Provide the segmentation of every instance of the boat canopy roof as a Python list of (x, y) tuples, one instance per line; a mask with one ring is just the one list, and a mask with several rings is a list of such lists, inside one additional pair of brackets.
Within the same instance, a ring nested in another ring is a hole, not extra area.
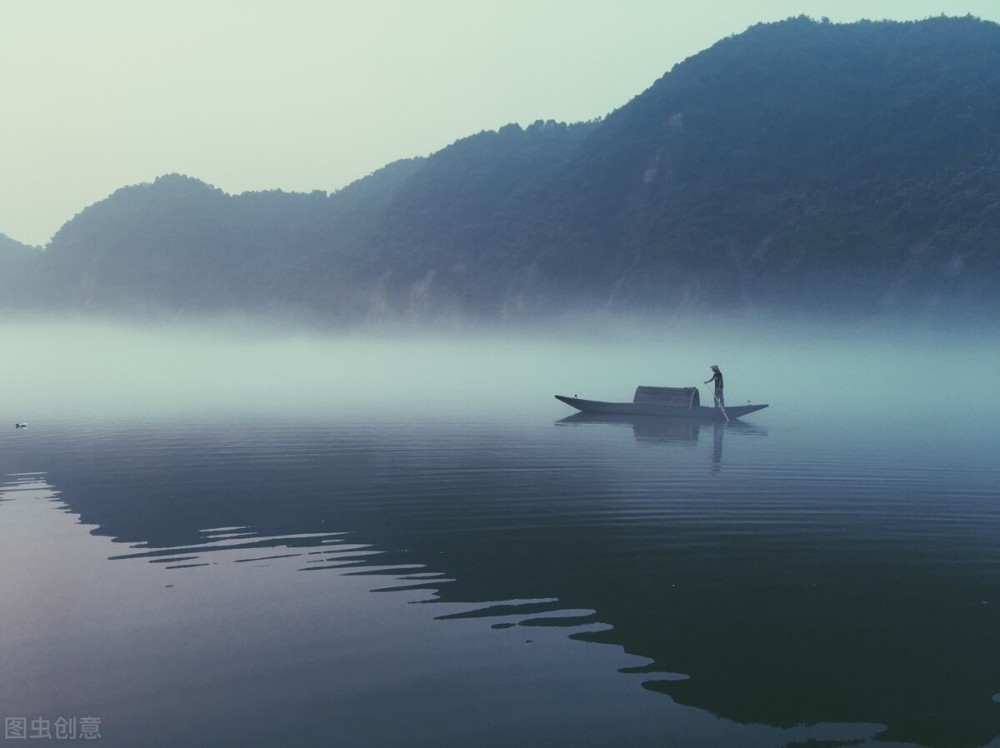
[(634, 404), (647, 404), (668, 405), (688, 407), (694, 407), (701, 406), (698, 387), (673, 387), (637, 386), (633, 400)]

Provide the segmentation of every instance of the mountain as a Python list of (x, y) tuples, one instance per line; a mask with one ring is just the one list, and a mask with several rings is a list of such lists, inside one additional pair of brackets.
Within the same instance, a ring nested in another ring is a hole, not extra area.
[(0, 266), (36, 304), (107, 313), (177, 314), (237, 310), (303, 315), (334, 323), (381, 319), (506, 319), (577, 310), (842, 313), (934, 316), (997, 311), (1000, 247), (1000, 26), (970, 17), (839, 25), (801, 17), (752, 27), (678, 64), (640, 95), (599, 121), (574, 124), (540, 122), (471, 135), (428, 157), (396, 162), (333, 194), (268, 192), (228, 195), (195, 179), (174, 175), (123, 189), (77, 215), (21, 267), (10, 266), (0, 244)]
[(30, 300), (29, 289), (40, 286), (37, 274), (41, 252), (39, 248), (22, 244), (0, 232), (0, 306), (15, 307), (22, 302)]
[(45, 250), (43, 275), (50, 280), (46, 303), (63, 308), (130, 314), (194, 313), (232, 309), (265, 309), (289, 303), (278, 291), (297, 258), (326, 240), (323, 219), (327, 206), (326, 193), (298, 194), (278, 191), (231, 196), (194, 178), (168, 174), (150, 183), (123, 188), (77, 215), (60, 229)]
[(681, 64), (627, 106), (609, 116), (572, 165), (560, 202), (571, 217), (551, 239), (550, 268), (576, 266), (575, 282), (600, 299), (658, 299), (666, 287), (675, 302), (713, 305), (786, 303), (837, 308), (846, 303), (867, 308), (933, 308), (943, 302), (978, 302), (989, 298), (998, 273), (1000, 141), (1000, 27), (971, 18), (837, 25), (800, 18), (776, 24), (758, 25)]

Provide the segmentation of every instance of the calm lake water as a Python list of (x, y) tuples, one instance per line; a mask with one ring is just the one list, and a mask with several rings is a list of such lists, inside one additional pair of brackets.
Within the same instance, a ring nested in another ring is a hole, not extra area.
[(773, 407), (728, 425), (579, 420), (545, 388), (529, 404), (493, 398), (489, 407), (419, 408), (385, 408), (366, 400), (316, 414), (50, 418), (0, 436), (0, 708), (9, 740), (22, 728), (28, 742), (100, 736), (103, 746), (593, 746), (1000, 745), (1000, 428), (973, 402), (956, 418), (939, 417), (945, 408), (902, 412), (893, 400), (878, 412), (772, 403)]

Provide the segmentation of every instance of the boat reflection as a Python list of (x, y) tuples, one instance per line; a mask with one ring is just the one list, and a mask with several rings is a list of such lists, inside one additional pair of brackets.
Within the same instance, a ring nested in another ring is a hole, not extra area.
[(637, 441), (676, 443), (697, 443), (702, 423), (692, 419), (675, 419), (612, 414), (584, 413), (580, 412), (564, 418), (555, 423), (561, 426), (575, 426), (587, 424), (598, 424), (631, 427)]
[(713, 469), (718, 469), (722, 463), (724, 437), (726, 433), (754, 436), (766, 436), (768, 431), (758, 426), (737, 420), (726, 422), (703, 423), (693, 419), (681, 419), (613, 414), (587, 413), (580, 412), (555, 422), (557, 426), (568, 426), (607, 425), (621, 427), (631, 427), (635, 440), (640, 443), (697, 445), (702, 429), (711, 429), (712, 437), (712, 459)]

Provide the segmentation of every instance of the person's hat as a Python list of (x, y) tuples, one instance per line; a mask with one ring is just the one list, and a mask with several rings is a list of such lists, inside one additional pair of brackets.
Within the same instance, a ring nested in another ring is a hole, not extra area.
[(709, 367), (714, 370), (718, 371), (719, 369), (718, 365), (714, 364)]

